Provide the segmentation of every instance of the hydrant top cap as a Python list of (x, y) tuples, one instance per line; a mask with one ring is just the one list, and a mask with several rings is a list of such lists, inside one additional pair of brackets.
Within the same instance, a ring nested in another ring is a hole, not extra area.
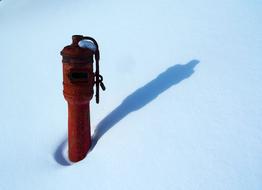
[(78, 42), (82, 40), (83, 38), (83, 36), (81, 35), (73, 35), (72, 38), (72, 45), (78, 46)]
[(94, 54), (94, 53), (91, 49), (83, 48), (78, 45), (79, 41), (83, 40), (84, 36), (80, 35), (73, 35), (72, 38), (72, 44), (65, 47), (63, 49), (60, 54), (63, 56), (66, 56), (78, 58), (92, 57)]

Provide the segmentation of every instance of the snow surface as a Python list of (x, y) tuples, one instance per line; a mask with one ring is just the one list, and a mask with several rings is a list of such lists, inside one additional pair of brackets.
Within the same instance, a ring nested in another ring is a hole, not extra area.
[[(47, 190), (51, 189), (68, 190), (112, 190), (160, 190), (262, 190), (262, 64), (261, 60), (262, 40), (262, 3), (258, 0), (227, 0), (215, 1), (201, 0), (197, 1), (189, 0), (179, 1), (175, 0), (89, 1), (65, 1), (1, 0), (0, 5), (0, 51), (1, 58), (0, 81), (1, 86), (0, 127), (0, 190)], [(67, 106), (62, 93), (62, 66), (60, 52), (63, 47), (71, 43), (71, 37), (75, 34), (90, 35), (99, 42), (101, 57), (101, 73), (104, 77), (107, 90), (101, 93), (101, 103), (97, 105), (92, 101), (91, 120), (95, 146), (85, 159), (79, 163), (68, 166), (63, 157), (66, 145), (67, 127)]]

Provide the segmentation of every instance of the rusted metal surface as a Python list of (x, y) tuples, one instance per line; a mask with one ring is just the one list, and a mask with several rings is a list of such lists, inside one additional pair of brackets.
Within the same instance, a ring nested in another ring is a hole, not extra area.
[(82, 160), (86, 155), (91, 145), (90, 122), (90, 112), (89, 103), (93, 96), (94, 91), (93, 88), (95, 83), (96, 73), (93, 72), (93, 58), (96, 53), (89, 49), (82, 48), (77, 45), (79, 41), (86, 38), (80, 35), (74, 35), (72, 38), (73, 41), (71, 45), (67, 46), (61, 51), (63, 66), (63, 92), (64, 96), (68, 103), (68, 137), (69, 151), (68, 149), (69, 158), (72, 162), (76, 162)]

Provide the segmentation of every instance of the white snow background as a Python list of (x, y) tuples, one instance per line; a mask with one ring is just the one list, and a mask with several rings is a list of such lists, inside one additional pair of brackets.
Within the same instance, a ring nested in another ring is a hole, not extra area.
[[(1, 0), (0, 5), (0, 101), (0, 190), (57, 190), (146, 190), (262, 190), (262, 77), (262, 2), (258, 0), (225, 0), (215, 1), (201, 0), (197, 1), (189, 0), (141, 0), (123, 1), (117, 0), (79, 1), (65, 1)], [(64, 46), (69, 45), (73, 34), (80, 34), (94, 37), (100, 45), (101, 59), (101, 70), (107, 90), (101, 93), (101, 103), (97, 106), (93, 98), (91, 106), (91, 115), (92, 131), (97, 127), (100, 135), (96, 145), (83, 161), (69, 166), (63, 165), (60, 154), (67, 135), (67, 105), (62, 93), (62, 66), (60, 52)]]

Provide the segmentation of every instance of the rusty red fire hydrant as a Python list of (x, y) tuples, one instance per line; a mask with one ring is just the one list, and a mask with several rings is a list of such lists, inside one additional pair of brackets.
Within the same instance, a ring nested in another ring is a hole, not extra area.
[[(101, 87), (104, 91), (105, 89), (103, 82), (103, 77), (99, 73), (99, 51), (97, 42), (93, 38), (80, 35), (73, 35), (72, 38), (72, 44), (63, 48), (61, 52), (62, 57), (63, 69), (63, 85), (64, 89), (63, 92), (64, 96), (68, 103), (68, 152), (70, 161), (77, 162), (83, 159), (86, 155), (91, 145), (90, 118), (90, 108), (89, 103), (93, 96), (93, 86), (96, 85), (96, 102), (99, 103), (99, 87)], [(79, 46), (79, 42), (83, 40), (87, 40), (86, 41), (93, 44), (93, 48), (84, 48)], [(96, 63), (96, 70), (97, 71), (93, 72), (93, 60), (94, 56)]]

